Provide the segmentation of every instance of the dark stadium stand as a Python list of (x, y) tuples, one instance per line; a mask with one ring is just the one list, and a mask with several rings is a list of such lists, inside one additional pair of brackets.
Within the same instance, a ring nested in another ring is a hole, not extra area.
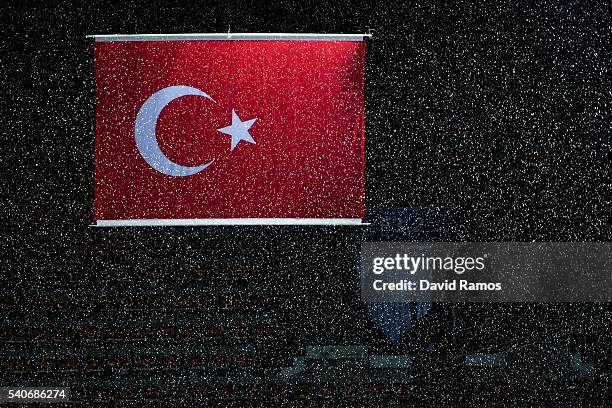
[[(560, 308), (543, 305), (435, 305), (396, 343), (390, 343), (372, 321), (365, 307), (360, 303), (353, 258), (358, 245), (354, 231), (279, 231), (275, 228), (243, 231), (238, 240), (235, 230), (210, 231), (166, 232), (157, 242), (151, 238), (160, 234), (155, 230), (107, 231), (89, 227), (75, 240), (65, 244), (71, 255), (44, 253), (50, 242), (41, 241), (26, 253), (15, 253), (3, 271), (13, 287), (1, 299), (3, 311), (0, 383), (13, 384), (70, 386), (74, 401), (247, 401), (267, 403), (345, 401), (379, 403), (401, 400), (424, 404), (435, 396), (460, 393), (463, 399), (492, 403), (527, 400), (547, 403), (585, 394), (595, 403), (610, 392), (610, 342), (599, 334), (610, 322), (609, 307), (588, 305)], [(303, 278), (318, 270), (317, 279)], [(174, 238), (171, 247), (163, 237)], [(365, 234), (381, 235), (380, 229)], [(389, 226), (382, 233), (393, 234)]]

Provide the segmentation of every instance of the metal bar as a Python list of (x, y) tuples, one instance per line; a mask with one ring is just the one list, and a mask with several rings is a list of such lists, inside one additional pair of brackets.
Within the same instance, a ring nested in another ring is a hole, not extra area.
[(290, 33), (192, 33), (190, 34), (135, 34), (91, 35), (87, 35), (87, 38), (92, 38), (97, 42), (128, 41), (177, 41), (200, 40), (217, 41), (240, 40), (274, 40), (325, 41), (362, 41), (367, 37), (372, 37), (371, 33), (357, 34), (312, 34)]
[(254, 225), (301, 225), (338, 226), (349, 226), (370, 225), (357, 218), (227, 218), (223, 219), (139, 219), (117, 220), (98, 220), (94, 226), (99, 227), (148, 226), (232, 226), (241, 225), (245, 226)]

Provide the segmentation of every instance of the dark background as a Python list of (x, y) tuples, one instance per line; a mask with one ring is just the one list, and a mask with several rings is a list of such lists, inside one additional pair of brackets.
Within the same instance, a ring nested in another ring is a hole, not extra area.
[[(372, 33), (367, 43), (366, 102), (366, 207), (372, 216), (390, 208), (425, 208), (433, 214), (446, 213), (444, 227), (417, 234), (409, 228), (401, 239), (465, 241), (610, 241), (612, 232), (610, 41), (610, 2), (520, 1), (486, 3), (450, 2), (336, 2), (333, 6), (303, 2), (249, 2), (225, 4), (213, 2), (72, 3), (49, 4), (21, 1), (1, 6), (3, 39), (0, 45), (3, 114), (0, 192), (2, 199), (2, 265), (3, 333), (7, 356), (51, 355), (60, 374), (2, 365), (2, 384), (41, 382), (64, 377), (67, 384), (82, 387), (85, 400), (91, 396), (89, 384), (104, 383), (112, 400), (116, 373), (110, 369), (94, 374), (84, 369), (61, 371), (62, 353), (81, 356), (118, 347), (104, 333), (94, 342), (85, 341), (81, 329), (88, 325), (97, 327), (164, 324), (201, 323), (202, 311), (177, 309), (175, 298), (201, 290), (211, 292), (221, 306), (227, 293), (249, 293), (253, 281), (270, 302), (253, 312), (257, 318), (274, 318), (262, 352), (269, 371), (288, 364), (307, 345), (362, 344), (379, 353), (424, 353), (427, 348), (445, 350), (445, 358), (424, 363), (420, 373), (440, 379), (457, 369), (453, 359), (469, 351), (509, 351), (535, 343), (540, 348), (559, 342), (583, 353), (593, 364), (610, 372), (610, 305), (439, 305), (397, 343), (390, 343), (372, 321), (359, 298), (354, 258), (360, 240), (373, 236), (366, 228), (148, 228), (92, 229), (95, 105), (91, 34), (257, 32)], [(176, 379), (198, 375), (128, 370), (121, 377), (128, 385), (167, 374)], [(215, 278), (218, 269), (243, 269), (248, 265), (257, 270), (253, 278)], [(154, 307), (142, 307), (136, 312), (120, 302), (130, 293), (147, 305), (153, 295), (166, 299)], [(150, 344), (163, 351), (169, 344), (152, 335), (146, 342), (122, 340), (127, 353)], [(61, 342), (54, 333), (70, 326), (75, 331)], [(31, 327), (44, 329), (45, 340), (31, 339)], [(210, 279), (196, 280), (193, 270), (213, 271)], [(450, 327), (460, 315), (463, 329), (452, 337)], [(200, 343), (175, 334), (173, 344)], [(587, 387), (577, 393), (583, 397), (598, 394)], [(508, 370), (507, 378), (525, 378)], [(230, 312), (253, 320), (247, 312)], [(80, 305), (78, 299), (92, 300), (90, 305)], [(9, 331), (24, 326), (26, 334)], [(247, 344), (260, 342), (254, 334)], [(103, 306), (110, 297), (113, 307)], [(589, 381), (601, 381), (594, 373)]]

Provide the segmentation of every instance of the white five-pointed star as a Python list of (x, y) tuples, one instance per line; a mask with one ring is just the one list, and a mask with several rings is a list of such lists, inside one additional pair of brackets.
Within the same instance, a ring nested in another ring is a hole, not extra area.
[(245, 121), (241, 121), (234, 109), (232, 111), (232, 124), (228, 126), (218, 129), (217, 130), (221, 132), (232, 136), (230, 152), (234, 149), (241, 140), (254, 144), (256, 144), (255, 140), (251, 136), (248, 131), (257, 119), (257, 118)]

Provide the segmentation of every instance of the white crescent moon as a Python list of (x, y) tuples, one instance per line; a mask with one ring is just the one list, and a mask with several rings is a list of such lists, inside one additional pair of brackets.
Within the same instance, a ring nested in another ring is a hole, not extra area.
[(214, 160), (208, 162), (198, 166), (186, 166), (180, 165), (170, 160), (161, 150), (158, 143), (156, 135), (156, 127), (158, 118), (162, 110), (171, 102), (179, 97), (192, 95), (204, 97), (215, 102), (208, 94), (194, 87), (178, 85), (164, 88), (156, 92), (147, 99), (141, 107), (136, 117), (135, 126), (135, 138), (137, 149), (145, 161), (156, 170), (164, 174), (171, 176), (187, 176), (195, 174), (205, 169), (212, 164)]

